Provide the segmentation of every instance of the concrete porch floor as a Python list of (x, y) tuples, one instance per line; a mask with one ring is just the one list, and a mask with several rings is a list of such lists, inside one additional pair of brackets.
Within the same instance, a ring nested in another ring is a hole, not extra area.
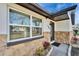
[(52, 46), (53, 48), (52, 53), (51, 51), (50, 56), (67, 56), (68, 52), (68, 47), (70, 47), (66, 44), (60, 44), (60, 46), (59, 47), (53, 46)]

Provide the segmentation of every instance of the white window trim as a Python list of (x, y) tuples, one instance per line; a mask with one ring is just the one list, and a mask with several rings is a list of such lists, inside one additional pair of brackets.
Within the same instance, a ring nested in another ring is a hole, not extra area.
[(14, 24), (8, 24), (14, 26), (19, 26), (30, 27), (30, 25), (26, 25)]
[(30, 37), (32, 37), (32, 15), (30, 15)]
[[(14, 42), (22, 40), (27, 40), (31, 38), (34, 38), (43, 36), (43, 26), (34, 26), (32, 24), (32, 17), (34, 16), (30, 15), (29, 14), (30, 18), (30, 23), (31, 21), (30, 25), (22, 25), (14, 24), (10, 24), (9, 13), (10, 8), (11, 9), (25, 14), (27, 15), (29, 15), (25, 13), (27, 12), (24, 12), (15, 8), (11, 7), (8, 7), (8, 37), (7, 42)], [(19, 26), (30, 27), (30, 37), (17, 39), (10, 40), (10, 25)], [(35, 27), (42, 28), (42, 34), (41, 35), (33, 36), (32, 35), (32, 27)], [(43, 21), (42, 24), (43, 25)], [(38, 19), (39, 19), (39, 18), (38, 17)], [(41, 20), (42, 20), (42, 19), (41, 18)]]

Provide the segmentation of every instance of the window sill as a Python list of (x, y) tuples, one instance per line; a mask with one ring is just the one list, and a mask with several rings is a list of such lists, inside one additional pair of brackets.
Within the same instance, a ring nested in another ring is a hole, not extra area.
[(11, 46), (19, 44), (30, 41), (39, 39), (45, 37), (43, 36), (37, 36), (39, 37), (35, 37), (22, 40), (10, 42), (7, 42), (7, 46)]

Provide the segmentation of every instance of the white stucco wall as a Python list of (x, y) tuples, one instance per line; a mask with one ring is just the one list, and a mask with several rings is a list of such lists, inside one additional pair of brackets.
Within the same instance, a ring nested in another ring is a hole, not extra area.
[(22, 12), (28, 14), (26, 15), (30, 15), (36, 17), (40, 19), (42, 19), (43, 24), (42, 28), (43, 26), (43, 32), (49, 32), (50, 30), (49, 26), (50, 20), (51, 19), (48, 19), (41, 15), (30, 10), (16, 4), (0, 4), (0, 34), (8, 34), (9, 33), (8, 30), (9, 29), (8, 26), (9, 22), (8, 21), (8, 7), (12, 8), (16, 10), (18, 10)]
[(51, 28), (50, 27), (50, 19), (47, 19), (43, 20), (43, 31), (46, 32), (50, 32)]
[(7, 34), (7, 31), (8, 27), (7, 26), (8, 24), (7, 21), (8, 23), (7, 19), (8, 15), (7, 14), (7, 4), (0, 3), (0, 34)]

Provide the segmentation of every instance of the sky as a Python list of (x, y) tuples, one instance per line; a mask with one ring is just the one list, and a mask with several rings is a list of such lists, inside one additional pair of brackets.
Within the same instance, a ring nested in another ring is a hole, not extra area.
[(54, 13), (61, 10), (70, 6), (75, 5), (72, 3), (39, 3), (40, 6), (44, 9), (50, 13)]
[(75, 21), (76, 19), (75, 23), (78, 24), (79, 24), (79, 4), (77, 4), (77, 7), (75, 13)]
[[(49, 13), (51, 13), (51, 14), (61, 10), (69, 7), (75, 4), (73, 3), (39, 3), (39, 4), (43, 9)], [(75, 23), (78, 24), (79, 24), (79, 4), (77, 4), (77, 7), (75, 13)]]

